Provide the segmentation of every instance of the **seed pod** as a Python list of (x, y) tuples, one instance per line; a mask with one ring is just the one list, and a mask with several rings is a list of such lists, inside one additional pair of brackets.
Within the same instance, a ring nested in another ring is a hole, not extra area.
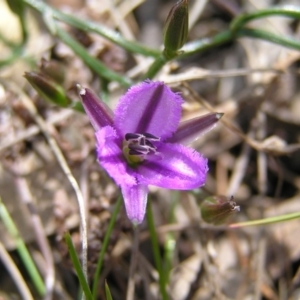
[(220, 225), (225, 223), (229, 217), (233, 215), (236, 212), (240, 211), (240, 207), (236, 205), (237, 204), (233, 201), (233, 197), (229, 200), (224, 196), (213, 196), (205, 199), (203, 203), (200, 204), (202, 218), (205, 222), (210, 223), (216, 225)]

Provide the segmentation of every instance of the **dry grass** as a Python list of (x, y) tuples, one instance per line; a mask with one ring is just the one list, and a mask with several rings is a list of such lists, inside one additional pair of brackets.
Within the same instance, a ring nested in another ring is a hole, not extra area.
[[(206, 195), (233, 196), (242, 211), (233, 217), (232, 222), (258, 219), (300, 210), (300, 107), (299, 70), (300, 52), (255, 39), (239, 40), (192, 57), (169, 63), (154, 79), (165, 81), (185, 98), (183, 118), (189, 118), (212, 111), (225, 113), (216, 129), (198, 140), (193, 146), (209, 159), (210, 169), (206, 185), (200, 192), (177, 192), (151, 188), (151, 200), (161, 251), (173, 246), (168, 292), (173, 300), (190, 299), (300, 299), (300, 246), (298, 239), (300, 219), (274, 225), (230, 230), (227, 226), (213, 226), (202, 222), (199, 205)], [(64, 87), (73, 99), (79, 100), (74, 88), (75, 82), (99, 92), (100, 81), (73, 52), (52, 36), (37, 22), (38, 15), (28, 11), (29, 40), (25, 55), (31, 61), (20, 58), (0, 69), (0, 194), (18, 227), (43, 277), (51, 281), (55, 269), (54, 299), (76, 299), (78, 286), (62, 235), (68, 229), (79, 252), (81, 248), (78, 204), (76, 199), (81, 196), (74, 192), (73, 175), (78, 183), (85, 203), (88, 227), (88, 274), (92, 277), (106, 230), (119, 190), (96, 162), (93, 131), (85, 115), (71, 110), (58, 108), (40, 99), (23, 77), (23, 72), (38, 68), (41, 58), (53, 59), (65, 69)], [(104, 280), (106, 280), (115, 299), (135, 299), (159, 299), (158, 274), (155, 268), (146, 220), (140, 227), (138, 237), (139, 247), (131, 259), (134, 231), (122, 208), (111, 237), (99, 285), (99, 299), (104, 299)], [(125, 38), (143, 40), (149, 45), (159, 45), (161, 41), (161, 26), (172, 2), (149, 1), (132, 14), (132, 10), (142, 1), (118, 1), (115, 6), (91, 1), (84, 5), (79, 1), (53, 1), (50, 4), (79, 16), (92, 19), (113, 28), (118, 27)], [(77, 31), (64, 27), (94, 55), (115, 71), (136, 79), (148, 69), (149, 59), (129, 53), (98, 36)], [(212, 1), (205, 6), (201, 16), (199, 8), (193, 11), (194, 24), (190, 32), (190, 40), (211, 35), (227, 27), (229, 18), (241, 11), (249, 11), (268, 6), (267, 1), (244, 1), (243, 5), (225, 1)], [(292, 35), (299, 38), (299, 23), (286, 18), (272, 17), (257, 21), (252, 25), (285, 35)], [(1, 263), (0, 299), (20, 299), (16, 287)], [(14, 241), (0, 222), (0, 239), (15, 261), (19, 263)], [(125, 89), (113, 82), (109, 87), (109, 100), (112, 108)], [(9, 37), (17, 40), (20, 29), (11, 26), (13, 33)], [(9, 54), (10, 49), (0, 44), (2, 55)], [(12, 17), (8, 10), (3, 14), (9, 23)], [(0, 31), (5, 33), (5, 23), (0, 23)], [(21, 272), (28, 282), (26, 272), (20, 267)]]

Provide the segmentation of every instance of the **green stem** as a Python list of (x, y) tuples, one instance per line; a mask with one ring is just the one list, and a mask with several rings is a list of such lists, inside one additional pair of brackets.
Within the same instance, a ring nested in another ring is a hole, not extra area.
[(244, 28), (237, 31), (234, 36), (230, 31), (225, 31), (218, 34), (210, 38), (205, 38), (195, 41), (191, 42), (187, 44), (182, 48), (183, 52), (178, 58), (182, 58), (192, 55), (190, 54), (199, 53), (211, 49), (215, 47), (232, 41), (236, 38), (247, 37), (256, 38), (271, 42), (277, 44), (293, 49), (300, 50), (300, 42), (296, 39), (279, 36), (267, 31), (265, 31), (258, 29), (249, 29)]
[(272, 217), (268, 218), (251, 221), (236, 223), (231, 224), (230, 223), (229, 228), (237, 228), (249, 226), (262, 225), (267, 225), (281, 222), (288, 221), (295, 219), (300, 219), (300, 212), (296, 212), (298, 213), (291, 213), (279, 216)]
[(64, 13), (54, 9), (47, 5), (43, 2), (39, 0), (23, 0), (25, 3), (38, 11), (42, 14), (48, 13), (50, 12), (55, 19), (62, 21), (76, 28), (80, 29), (84, 31), (94, 32), (113, 42), (114, 44), (118, 45), (129, 52), (143, 54), (141, 55), (156, 57), (160, 55), (160, 51), (146, 47), (135, 42), (126, 40), (117, 32), (97, 23), (86, 20), (83, 20), (74, 16), (70, 15)]
[(294, 18), (296, 19), (300, 19), (300, 7), (298, 7), (291, 5), (285, 5), (283, 6), (276, 6), (265, 9), (259, 10), (251, 13), (243, 14), (242, 14), (238, 16), (231, 22), (230, 27), (231, 31), (234, 32), (238, 31), (241, 28), (247, 23), (255, 19), (264, 18), (264, 17), (277, 15)]
[(150, 233), (151, 241), (152, 245), (152, 249), (156, 266), (157, 269), (159, 274), (159, 282), (160, 292), (163, 300), (167, 300), (168, 298), (167, 292), (166, 289), (166, 283), (163, 268), (162, 261), (160, 253), (158, 238), (155, 229), (154, 219), (153, 216), (151, 204), (151, 201), (148, 201), (147, 214), (147, 220)]
[(9, 233), (15, 240), (16, 246), (17, 251), (20, 256), (31, 279), (38, 292), (42, 296), (44, 296), (46, 292), (46, 289), (43, 281), (35, 265), (25, 244), (19, 233), (19, 232), (14, 222), (1, 199), (0, 200), (0, 217)]
[(215, 47), (232, 41), (234, 38), (231, 32), (229, 31), (225, 31), (220, 33), (219, 33), (212, 37), (202, 39), (185, 44), (181, 50), (182, 50), (182, 54), (180, 54), (178, 58), (181, 58), (189, 56), (192, 54), (201, 52)]
[(298, 40), (291, 38), (287, 38), (282, 36), (276, 35), (270, 32), (257, 29), (251, 29), (245, 28), (240, 30), (235, 34), (239, 37), (248, 37), (260, 39), (284, 46), (285, 47), (297, 50), (300, 50), (300, 43)]
[(92, 289), (93, 299), (96, 300), (97, 298), (97, 289), (101, 270), (103, 263), (105, 253), (107, 249), (110, 237), (117, 217), (121, 207), (122, 202), (122, 198), (123, 197), (119, 196), (110, 220), (105, 236), (103, 242), (101, 250), (99, 256), (96, 269), (93, 280), (93, 285)]
[(162, 53), (159, 57), (157, 57), (147, 72), (143, 77), (144, 81), (146, 79), (152, 79), (161, 69), (168, 61)]
[(95, 73), (101, 77), (105, 78), (112, 81), (116, 81), (120, 83), (122, 85), (126, 87), (130, 86), (131, 85), (131, 81), (126, 77), (124, 75), (120, 75), (114, 72), (109, 69), (103, 64), (98, 60), (91, 56), (89, 54), (83, 46), (82, 46), (66, 32), (60, 28), (57, 28), (56, 34), (58, 38), (59, 38), (74, 51), (74, 53), (78, 55)]

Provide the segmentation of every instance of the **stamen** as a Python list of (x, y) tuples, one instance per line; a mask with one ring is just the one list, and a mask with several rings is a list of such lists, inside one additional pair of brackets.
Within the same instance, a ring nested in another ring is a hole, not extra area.
[(125, 139), (126, 141), (133, 140), (138, 140), (140, 138), (141, 134), (132, 133), (128, 133), (126, 134), (125, 135)]
[[(128, 133), (125, 135), (126, 145), (123, 151), (127, 148), (127, 152), (125, 151), (129, 156), (139, 156), (141, 160), (140, 162), (142, 162), (145, 158), (146, 160), (147, 155), (157, 155), (159, 154), (156, 149), (157, 149), (153, 142), (156, 142), (160, 140), (160, 138), (153, 135), (149, 133), (142, 133), (144, 134), (136, 133)], [(131, 158), (126, 156), (128, 161), (131, 162)]]
[(149, 133), (145, 133), (143, 134), (147, 139), (149, 141), (159, 141), (160, 139), (160, 137), (157, 137)]

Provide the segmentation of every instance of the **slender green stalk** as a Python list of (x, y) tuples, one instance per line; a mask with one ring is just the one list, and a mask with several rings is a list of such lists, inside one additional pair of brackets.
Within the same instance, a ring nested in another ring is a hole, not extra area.
[(249, 226), (263, 225), (267, 225), (281, 222), (288, 221), (295, 219), (300, 219), (300, 212), (295, 212), (297, 213), (291, 213), (279, 216), (272, 217), (268, 218), (251, 221), (236, 223), (231, 224), (230, 223), (229, 228), (237, 228)]
[(126, 40), (117, 32), (97, 23), (86, 20), (83, 20), (74, 16), (66, 14), (60, 11), (54, 9), (47, 5), (43, 1), (37, 0), (23, 0), (25, 3), (38, 11), (42, 14), (51, 13), (53, 18), (66, 23), (76, 28), (83, 30), (83, 31), (94, 32), (100, 35), (118, 45), (129, 52), (143, 54), (141, 55), (156, 57), (160, 55), (160, 51), (146, 47), (135, 42)]
[(71, 234), (67, 233), (65, 235), (65, 240), (67, 244), (69, 252), (72, 262), (77, 274), (80, 285), (87, 300), (91, 300), (93, 299), (87, 280), (83, 271), (79, 260), (75, 249), (70, 235)]
[(154, 221), (151, 204), (151, 201), (148, 201), (147, 214), (147, 219), (150, 235), (152, 245), (152, 249), (156, 266), (157, 269), (159, 274), (159, 282), (160, 292), (163, 300), (167, 300), (168, 298), (167, 292), (166, 289), (166, 283), (163, 268), (162, 261), (159, 248), (159, 244), (157, 234), (156, 234)]
[(114, 226), (116, 219), (121, 207), (122, 202), (122, 198), (123, 197), (119, 196), (111, 217), (105, 236), (103, 242), (101, 250), (99, 256), (96, 269), (93, 280), (93, 285), (92, 289), (93, 299), (96, 300), (97, 298), (97, 289), (101, 270), (103, 263), (105, 253), (108, 246), (110, 236)]
[[(179, 59), (190, 56), (193, 54), (202, 52), (215, 47), (233, 41), (234, 37), (230, 31), (225, 31), (220, 33), (219, 33), (214, 36), (209, 38), (205, 38), (191, 42), (186, 44), (180, 49), (176, 58)], [(152, 79), (160, 70), (167, 62), (175, 58), (174, 57), (167, 59), (162, 53), (154, 62), (151, 66), (147, 73), (144, 75), (144, 79)]]
[(278, 15), (281, 16), (289, 17), (297, 19), (300, 19), (300, 7), (299, 7), (292, 5), (285, 5), (281, 6), (276, 6), (265, 9), (259, 10), (251, 13), (243, 14), (240, 15), (233, 19), (233, 20), (230, 25), (230, 28), (232, 32), (236, 32), (237, 31), (241, 28), (247, 23), (253, 20), (270, 16)]
[(229, 31), (224, 31), (220, 33), (219, 33), (212, 37), (206, 38), (205, 38), (185, 44), (182, 49), (182, 54), (177, 58), (181, 58), (189, 56), (192, 54), (201, 52), (232, 41), (234, 38), (231, 32)]
[(169, 60), (165, 58), (163, 54), (162, 54), (157, 58), (156, 58), (152, 65), (150, 67), (146, 74), (143, 77), (143, 79), (152, 79), (161, 69), (168, 61)]
[(225, 44), (232, 41), (236, 38), (247, 37), (257, 38), (287, 47), (293, 49), (300, 50), (300, 41), (292, 38), (283, 37), (269, 32), (258, 29), (249, 29), (244, 28), (239, 30), (234, 34), (229, 31), (225, 31), (218, 34), (210, 38), (205, 38), (195, 41), (186, 44), (182, 49), (183, 53), (177, 57), (178, 59), (189, 56), (195, 53), (199, 53), (215, 47), (221, 45)]
[(98, 60), (91, 56), (82, 45), (81, 45), (74, 39), (65, 31), (60, 28), (57, 28), (57, 32), (56, 33), (59, 38), (74, 51), (74, 53), (78, 55), (93, 71), (101, 77), (105, 78), (111, 81), (115, 81), (119, 82), (123, 86), (127, 87), (131, 85), (131, 81), (126, 77), (124, 75), (120, 75), (112, 71), (103, 64)]
[(248, 37), (260, 39), (271, 42), (275, 44), (281, 45), (285, 47), (297, 50), (300, 50), (300, 41), (292, 38), (288, 38), (270, 33), (270, 32), (257, 29), (247, 29), (245, 28), (238, 31), (237, 34), (238, 37)]
[(1, 199), (0, 200), (0, 217), (9, 233), (15, 240), (16, 246), (17, 251), (20, 256), (25, 267), (32, 281), (38, 292), (41, 296), (45, 296), (46, 290), (45, 285), (35, 265), (25, 244), (19, 233), (19, 232), (15, 224)]

